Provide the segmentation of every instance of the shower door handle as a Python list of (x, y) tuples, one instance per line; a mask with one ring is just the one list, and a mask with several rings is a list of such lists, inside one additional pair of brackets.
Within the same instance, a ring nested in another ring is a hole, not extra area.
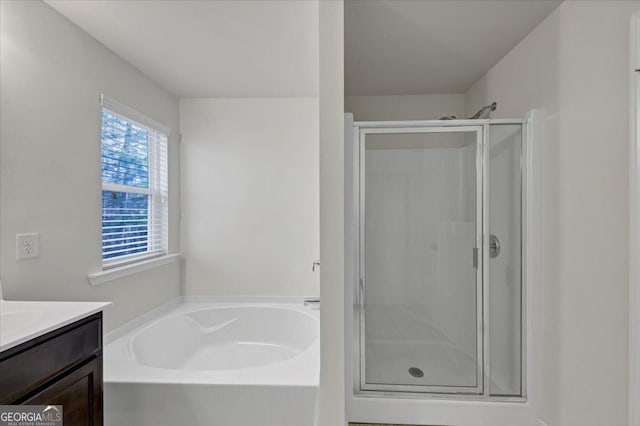
[(473, 249), (473, 268), (476, 269), (478, 268), (478, 249), (479, 248), (475, 247)]

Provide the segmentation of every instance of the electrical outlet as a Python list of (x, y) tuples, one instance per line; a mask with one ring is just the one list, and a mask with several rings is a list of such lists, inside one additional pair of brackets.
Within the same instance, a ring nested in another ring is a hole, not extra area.
[(39, 233), (31, 233), (27, 234), (16, 234), (16, 260), (26, 259), (31, 258), (37, 258), (39, 255)]

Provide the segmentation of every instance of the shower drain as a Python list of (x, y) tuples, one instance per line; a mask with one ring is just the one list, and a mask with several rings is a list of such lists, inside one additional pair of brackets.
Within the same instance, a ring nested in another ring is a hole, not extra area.
[(411, 367), (408, 371), (410, 375), (414, 377), (419, 378), (423, 377), (424, 375), (423, 371), (419, 368), (415, 367)]

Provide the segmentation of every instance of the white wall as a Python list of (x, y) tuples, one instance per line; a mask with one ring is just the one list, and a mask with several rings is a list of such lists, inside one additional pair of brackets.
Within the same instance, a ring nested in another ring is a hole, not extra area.
[[(179, 295), (180, 264), (175, 263), (94, 287), (89, 284), (87, 273), (101, 270), (101, 213), (100, 116), (99, 95), (104, 93), (171, 127), (170, 148), (170, 250), (178, 249), (178, 163), (177, 136), (179, 132), (178, 100), (45, 4), (39, 1), (2, 1), (1, 6), (0, 95), (0, 269), (5, 299), (114, 301), (114, 305), (105, 312), (105, 332)], [(15, 233), (40, 232), (40, 258), (15, 261)]]
[(318, 98), (247, 98), (225, 99), (181, 99), (180, 106), (182, 141), (181, 145), (182, 175), (181, 203), (182, 215), (182, 249), (185, 256), (185, 293), (191, 295), (318, 295), (319, 273), (311, 271), (312, 262), (319, 258)]
[(566, 1), (469, 90), (467, 100), (468, 113), (493, 100), (498, 101), (498, 108), (491, 117), (523, 117), (531, 108), (545, 108), (546, 116), (542, 155), (543, 351), (543, 414), (551, 426), (621, 426), (626, 424), (628, 367), (628, 247), (629, 23), (631, 14), (640, 8), (640, 3), (609, 1), (580, 2)]
[(344, 0), (319, 1), (320, 92), (319, 102), (320, 166), (320, 248), (322, 264), (320, 281), (321, 311), (321, 358), (320, 391), (318, 426), (345, 426), (345, 329), (344, 281), (345, 267), (344, 208), (345, 204), (344, 151)]
[(454, 115), (459, 118), (465, 118), (465, 94), (427, 94), (423, 95), (372, 96), (345, 96), (344, 107), (345, 112), (353, 112), (355, 121), (414, 120), (431, 120), (446, 116)]

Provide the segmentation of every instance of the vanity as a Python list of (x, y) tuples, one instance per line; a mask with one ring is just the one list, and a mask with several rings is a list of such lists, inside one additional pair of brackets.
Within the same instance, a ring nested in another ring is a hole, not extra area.
[(0, 405), (62, 405), (64, 426), (101, 426), (103, 422), (103, 390), (102, 367), (103, 360), (102, 323), (102, 310), (110, 303), (94, 302), (34, 302), (0, 301)]

